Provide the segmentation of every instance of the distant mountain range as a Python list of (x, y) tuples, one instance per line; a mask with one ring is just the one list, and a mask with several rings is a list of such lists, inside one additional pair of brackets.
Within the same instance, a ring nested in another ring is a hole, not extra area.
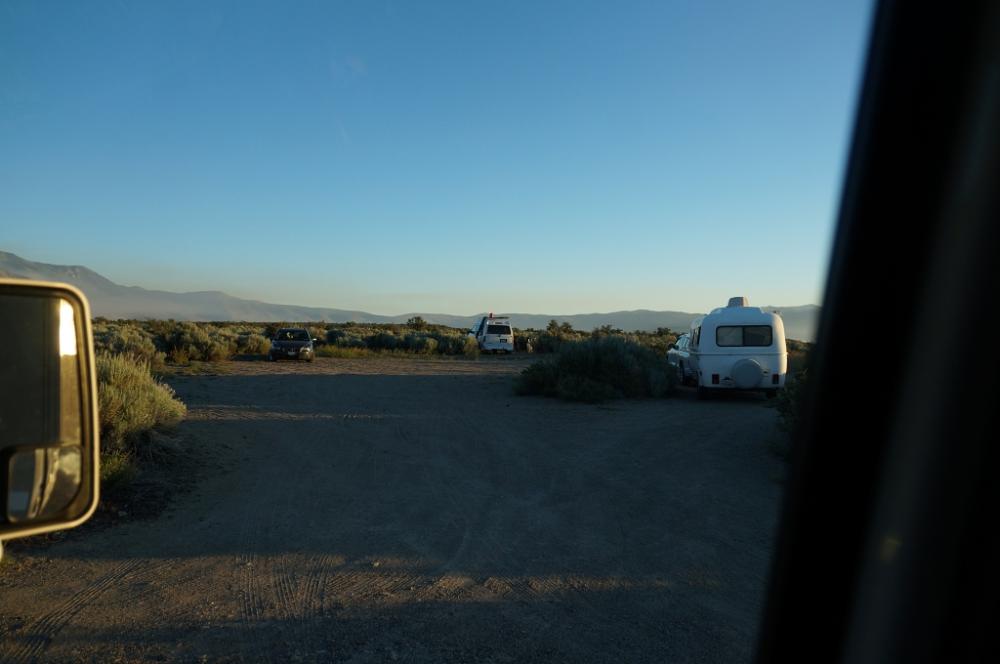
[[(203, 291), (179, 293), (119, 285), (85, 267), (47, 264), (29, 261), (14, 254), (0, 251), (0, 276), (65, 282), (75, 285), (88, 296), (94, 315), (114, 319), (168, 319), (197, 321), (314, 322), (404, 323), (413, 316), (419, 316), (428, 322), (462, 328), (468, 327), (483, 314), (468, 316), (428, 313), (409, 313), (393, 316), (378, 315), (360, 311), (275, 304), (234, 297), (219, 291)], [(699, 314), (671, 311), (634, 310), (603, 313), (573, 314), (569, 315), (505, 313), (517, 328), (544, 328), (551, 319), (572, 324), (575, 329), (588, 330), (605, 325), (630, 331), (637, 330), (652, 331), (660, 327), (684, 331)], [(815, 304), (786, 307), (763, 307), (767, 310), (780, 312), (789, 338), (812, 342), (820, 310)]]

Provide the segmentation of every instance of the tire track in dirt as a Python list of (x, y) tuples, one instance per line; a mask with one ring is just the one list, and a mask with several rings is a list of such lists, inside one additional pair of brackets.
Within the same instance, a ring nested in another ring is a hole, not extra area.
[[(240, 610), (240, 623), (245, 634), (239, 645), (243, 661), (270, 661), (267, 645), (260, 632), (264, 616), (263, 602), (260, 594), (259, 581), (256, 574), (260, 562), (257, 550), (261, 527), (260, 514), (255, 509), (254, 501), (249, 500), (245, 502), (241, 521), (241, 532), (239, 548), (235, 556), (237, 590)], [(259, 476), (252, 489), (251, 496), (259, 496), (261, 482)]]
[[(126, 561), (91, 583), (55, 609), (34, 621), (13, 641), (9, 641), (0, 651), (0, 662), (16, 664), (36, 661), (64, 628), (77, 616), (106, 593), (122, 583), (150, 578), (174, 566), (174, 562), (170, 561), (154, 563), (147, 559), (136, 559)], [(148, 589), (140, 595), (148, 594)]]
[[(303, 603), (306, 607), (312, 606), (312, 618), (323, 618), (331, 608), (327, 599), (327, 584), (332, 575), (336, 574), (335, 570), (343, 566), (344, 560), (341, 555), (328, 551), (322, 551), (309, 557), (309, 564), (313, 571), (308, 578)], [(364, 413), (358, 407), (346, 407), (344, 419), (339, 422), (331, 438), (335, 440), (337, 436), (344, 440), (349, 438), (348, 433), (352, 427), (360, 425), (364, 426), (385, 421), (383, 416)], [(356, 453), (352, 456), (351, 475), (358, 475), (364, 462), (364, 456)], [(345, 511), (356, 505), (358, 501), (357, 495), (349, 495), (343, 507)], [(335, 529), (338, 534), (346, 529), (342, 524), (340, 528)]]
[[(290, 554), (275, 557), (270, 567), (273, 593), (276, 600), (276, 611), (297, 639), (297, 647), (303, 648), (326, 639), (327, 633), (320, 629), (327, 610), (327, 582), (334, 570), (343, 566), (343, 557), (334, 552), (323, 550), (304, 556)], [(348, 428), (354, 426), (368, 427), (380, 425), (386, 418), (363, 413), (358, 408), (348, 408), (335, 424), (332, 432), (325, 428), (321, 433), (311, 432), (312, 436), (304, 436), (302, 443), (307, 446), (324, 445), (338, 437), (349, 438), (345, 434)], [(281, 484), (284, 497), (282, 514), (295, 514), (311, 502), (306, 481)], [(348, 473), (355, 476), (364, 471), (369, 455), (355, 449)], [(383, 589), (364, 576), (356, 578), (358, 585), (356, 592), (374, 593)], [(328, 535), (341, 535), (352, 530), (350, 524), (338, 523), (330, 530), (330, 524), (324, 524)], [(340, 510), (346, 511), (362, 502), (356, 496), (348, 496)], [(377, 450), (372, 449), (370, 454), (377, 454)], [(318, 482), (322, 478), (312, 478)]]

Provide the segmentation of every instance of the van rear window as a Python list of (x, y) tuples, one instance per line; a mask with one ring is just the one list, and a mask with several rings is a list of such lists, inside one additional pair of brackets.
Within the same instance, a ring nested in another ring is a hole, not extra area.
[(487, 334), (498, 334), (507, 335), (511, 334), (511, 327), (504, 325), (488, 325)]
[(760, 325), (758, 326), (719, 326), (716, 331), (716, 342), (719, 347), (767, 347), (773, 344), (773, 335), (771, 326)]

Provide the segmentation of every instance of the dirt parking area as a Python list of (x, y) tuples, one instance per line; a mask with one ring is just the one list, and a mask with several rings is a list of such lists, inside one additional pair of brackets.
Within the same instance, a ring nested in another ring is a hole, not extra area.
[(512, 379), (527, 362), (518, 358), (317, 360), (313, 364), (229, 362), (216, 374), (173, 376), (169, 381), (190, 409), (180, 431), (186, 446), (205, 459), (193, 489), (176, 496), (161, 516), (80, 532), (47, 547), (11, 547), (0, 573), (0, 661), (493, 662), (749, 662), (762, 606), (784, 468), (767, 444), (775, 435), (776, 412), (757, 396), (698, 401), (688, 394), (666, 400), (587, 405), (512, 396)]

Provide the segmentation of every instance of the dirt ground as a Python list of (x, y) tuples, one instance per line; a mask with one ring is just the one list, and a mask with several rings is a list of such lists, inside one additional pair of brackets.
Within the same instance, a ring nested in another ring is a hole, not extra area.
[(215, 375), (178, 375), (168, 379), (190, 410), (179, 434), (200, 461), (194, 487), (176, 495), (160, 516), (72, 532), (63, 541), (42, 547), (10, 544), (0, 575), (0, 661), (495, 662), (739, 662), (751, 659), (775, 531), (783, 465), (767, 445), (775, 434), (775, 411), (756, 395), (697, 401), (689, 394), (666, 400), (587, 405), (513, 396), (510, 384), (524, 358), (317, 360), (314, 364), (229, 362)]

